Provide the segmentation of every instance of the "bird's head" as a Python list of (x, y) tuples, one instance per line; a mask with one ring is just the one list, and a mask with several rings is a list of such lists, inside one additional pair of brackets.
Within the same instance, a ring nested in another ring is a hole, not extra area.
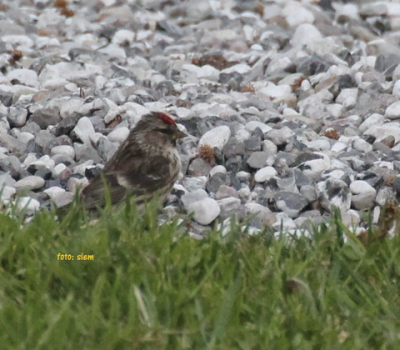
[(134, 130), (143, 131), (143, 133), (147, 138), (147, 142), (156, 142), (162, 145), (171, 145), (176, 146), (176, 140), (188, 136), (178, 129), (177, 125), (173, 119), (168, 115), (164, 113), (160, 112), (153, 112), (143, 116), (140, 121), (136, 125)]

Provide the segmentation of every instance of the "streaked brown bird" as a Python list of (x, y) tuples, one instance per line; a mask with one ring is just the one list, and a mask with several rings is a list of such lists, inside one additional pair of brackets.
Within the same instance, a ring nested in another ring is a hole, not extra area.
[(82, 190), (82, 197), (84, 205), (88, 210), (106, 206), (104, 183), (107, 183), (112, 204), (118, 204), (128, 196), (133, 196), (138, 206), (150, 200), (157, 195), (161, 202), (167, 197), (179, 175), (181, 164), (176, 145), (177, 140), (188, 135), (179, 130), (175, 122), (169, 115), (159, 112), (152, 112), (142, 117), (133, 129), (114, 155), (106, 165), (101, 173), (91, 181), (89, 185)]

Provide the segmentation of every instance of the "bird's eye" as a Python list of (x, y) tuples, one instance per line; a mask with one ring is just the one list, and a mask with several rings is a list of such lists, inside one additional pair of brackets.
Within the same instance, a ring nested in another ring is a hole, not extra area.
[(173, 131), (169, 129), (157, 129), (157, 131), (162, 133), (165, 134), (169, 135), (173, 133)]

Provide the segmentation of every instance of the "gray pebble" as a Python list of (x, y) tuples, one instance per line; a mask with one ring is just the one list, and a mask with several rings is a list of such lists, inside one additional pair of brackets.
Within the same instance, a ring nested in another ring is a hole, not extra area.
[(223, 219), (233, 216), (238, 212), (241, 203), (240, 199), (233, 197), (228, 197), (218, 200), (217, 201), (217, 205), (218, 204), (220, 208), (220, 212), (219, 216)]
[(306, 207), (308, 203), (306, 198), (302, 195), (284, 191), (280, 191), (275, 195), (276, 206), (290, 217), (297, 217), (302, 210)]
[(23, 190), (24, 191), (36, 190), (41, 188), (45, 185), (45, 180), (42, 178), (38, 176), (29, 176), (17, 181), (14, 185), (18, 192), (19, 191)]
[(26, 123), (28, 112), (26, 109), (17, 107), (10, 107), (9, 110), (8, 116), (8, 120), (10, 124), (11, 127), (22, 127)]
[(208, 162), (201, 158), (195, 158), (190, 164), (188, 170), (188, 175), (193, 176), (207, 176), (209, 173), (212, 167), (209, 162)]
[(259, 169), (265, 166), (267, 162), (269, 156), (267, 152), (253, 152), (247, 160), (248, 165), (252, 168), (255, 169)]

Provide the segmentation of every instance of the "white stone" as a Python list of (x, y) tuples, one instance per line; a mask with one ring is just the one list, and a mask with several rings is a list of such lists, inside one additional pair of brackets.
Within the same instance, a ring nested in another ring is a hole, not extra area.
[(68, 145), (58, 145), (60, 146), (56, 146), (51, 149), (51, 155), (60, 154), (66, 155), (72, 158), (73, 160), (75, 157), (75, 151), (73, 147)]
[(351, 97), (345, 98), (347, 99), (343, 102), (343, 106), (345, 110), (349, 110), (353, 109), (356, 105), (357, 101), (356, 98), (349, 96)]
[(201, 67), (191, 64), (186, 64), (182, 66), (182, 70), (194, 73), (198, 79), (203, 79), (201, 78), (208, 79), (214, 81), (218, 81), (219, 77), (220, 71), (213, 67), (209, 65), (205, 65)]
[(290, 95), (292, 91), (292, 88), (288, 85), (276, 85), (271, 82), (268, 82), (267, 86), (258, 90), (257, 93), (263, 94), (272, 99), (281, 99)]
[(375, 206), (375, 207), (373, 211), (373, 216), (372, 223), (376, 225), (379, 223), (380, 215), (381, 213), (381, 209), (379, 205)]
[(39, 159), (38, 161), (42, 162), (44, 165), (50, 169), (54, 167), (55, 163), (54, 160), (51, 159), (49, 155), (45, 155), (40, 158)]
[(313, 25), (308, 23), (304, 23), (300, 25), (299, 25), (295, 31), (291, 40), (292, 45), (295, 47), (301, 47), (305, 45), (312, 44), (317, 40), (321, 40), (323, 37), (319, 30)]
[(245, 36), (246, 41), (251, 42), (254, 40), (254, 31), (252, 26), (248, 25), (244, 25), (243, 28), (243, 32)]
[(59, 194), (65, 192), (65, 189), (62, 188), (57, 186), (53, 186), (43, 191), (50, 197), (50, 199), (54, 200)]
[(261, 183), (266, 181), (277, 175), (277, 171), (273, 167), (269, 166), (262, 168), (257, 171), (254, 178), (256, 182)]
[(119, 113), (123, 119), (128, 118), (131, 122), (132, 127), (138, 122), (143, 115), (150, 113), (149, 109), (139, 104), (132, 102), (128, 102), (121, 106), (117, 106), (110, 100), (106, 99), (107, 103), (110, 107), (110, 109), (104, 119), (106, 124), (110, 123)]
[(119, 29), (114, 35), (113, 40), (112, 38), (112, 43), (122, 46), (127, 44), (131, 44), (135, 39), (135, 34), (133, 31), (125, 29)]
[(8, 186), (1, 186), (0, 193), (0, 201), (4, 204), (8, 203), (8, 202), (11, 198), (16, 192), (16, 190), (14, 187)]
[(188, 193), (188, 192), (182, 185), (178, 183), (174, 183), (173, 187), (175, 190), (184, 192), (184, 194)]
[(32, 215), (40, 208), (40, 204), (37, 200), (30, 197), (22, 197), (18, 199), (17, 204), (17, 209), (20, 211), (26, 211), (27, 216), (28, 215)]
[(42, 49), (52, 47), (58, 47), (60, 46), (60, 42), (55, 38), (45, 37), (37, 37), (36, 40), (36, 48), (38, 49)]
[(312, 86), (309, 80), (307, 79), (306, 79), (301, 82), (301, 90), (304, 91), (310, 91), (312, 88)]
[(276, 215), (272, 213), (270, 209), (260, 204), (252, 202), (249, 202), (244, 205), (245, 209), (247, 215), (254, 215), (258, 217), (261, 221), (263, 225), (268, 224), (273, 224), (272, 218), (273, 219)]
[(87, 117), (81, 117), (72, 132), (84, 143), (86, 144), (90, 142), (90, 136), (94, 134), (95, 132), (94, 128), (89, 118)]
[(236, 72), (243, 75), (244, 74), (248, 73), (251, 69), (251, 68), (249, 65), (245, 64), (241, 63), (243, 64), (238, 64), (231, 67), (225, 69), (221, 71), (221, 73), (228, 74)]
[(274, 129), (270, 130), (267, 134), (269, 139), (276, 145), (278, 146), (284, 144), (286, 144), (290, 137), (292, 137), (294, 134), (293, 130), (286, 126), (283, 127), (279, 129)]
[(328, 156), (324, 154), (320, 153), (316, 153), (323, 156), (323, 158), (310, 160), (304, 163), (305, 167), (303, 171), (304, 175), (308, 176), (313, 179), (316, 180), (318, 179), (323, 171), (331, 169), (330, 168), (330, 160)]
[(211, 178), (214, 174), (218, 173), (221, 173), (226, 174), (227, 172), (226, 168), (224, 166), (220, 165), (217, 165), (215, 166), (210, 170), (209, 175)]
[(342, 104), (350, 97), (356, 100), (358, 95), (358, 88), (344, 88), (346, 89), (342, 89), (336, 99), (336, 103)]
[(379, 126), (383, 124), (385, 119), (383, 115), (375, 113), (374, 113), (364, 120), (364, 122), (359, 126), (359, 130), (363, 132), (364, 132), (371, 127), (375, 127)]
[(44, 9), (38, 12), (38, 16), (35, 18), (37, 19), (36, 28), (41, 29), (46, 29), (49, 27), (60, 27), (65, 24), (65, 20), (66, 20), (65, 16), (61, 15), (60, 11), (56, 11), (59, 9), (53, 8), (44, 8)]
[(222, 150), (224, 146), (228, 141), (231, 135), (230, 127), (226, 126), (219, 126), (206, 132), (200, 139), (199, 144), (199, 146), (206, 145), (210, 146), (211, 147), (216, 147)]
[(61, 174), (67, 167), (65, 164), (61, 163), (57, 164), (54, 168), (54, 171), (57, 176)]
[(389, 106), (387, 108), (385, 111), (385, 116), (390, 119), (396, 119), (400, 118), (400, 101), (396, 101)]
[(92, 166), (94, 162), (92, 161), (94, 160), (88, 160), (83, 163), (76, 166), (72, 169), (74, 174), (75, 173), (80, 174), (80, 175), (85, 176), (85, 172), (87, 168)]
[(311, 150), (318, 151), (326, 151), (330, 149), (331, 147), (330, 142), (327, 140), (325, 140), (321, 139), (323, 140), (318, 140), (307, 142), (305, 143), (307, 147)]
[(341, 210), (341, 219), (344, 225), (345, 225), (348, 227), (353, 227), (357, 226), (360, 222), (360, 217), (357, 212), (357, 211), (350, 209), (348, 210)]
[(335, 4), (335, 9), (336, 11), (335, 15), (335, 19), (337, 19), (341, 16), (343, 16), (351, 18), (358, 20), (360, 19), (358, 13), (358, 7), (354, 4)]
[(221, 210), (220, 215), (222, 218), (226, 218), (234, 216), (237, 212), (241, 204), (241, 199), (237, 198), (237, 193), (235, 193), (236, 197), (232, 197), (234, 196), (222, 198), (217, 200), (218, 205), (219, 205)]
[(37, 159), (34, 153), (29, 153), (27, 157), (25, 159), (23, 163), (24, 165), (28, 167), (30, 164), (37, 161)]
[(383, 139), (390, 135), (394, 136), (395, 138), (395, 143), (398, 143), (400, 140), (400, 126), (398, 122), (393, 122), (389, 123), (386, 123), (379, 126), (372, 126), (367, 130), (363, 133), (366, 135), (371, 135), (375, 137), (377, 142), (379, 142)]
[[(328, 104), (332, 101), (334, 96), (331, 92), (326, 89), (324, 89), (314, 94), (313, 94), (298, 102), (299, 111), (302, 115), (307, 116), (313, 117), (313, 113), (307, 111), (311, 110), (312, 111), (324, 108), (326, 104)], [(318, 118), (323, 118), (323, 114), (322, 116), (317, 115)]]
[[(400, 80), (397, 80), (394, 85), (393, 87), (392, 94), (398, 97), (400, 97)], [(400, 67), (399, 65), (398, 67)]]
[(191, 20), (200, 21), (211, 14), (212, 12), (212, 6), (211, 8), (213, 2), (209, 1), (199, 0), (190, 0), (186, 1), (188, 3), (187, 8), (187, 15)]
[(34, 70), (26, 69), (13, 69), (15, 70), (11, 70), (7, 75), (7, 77), (11, 83), (12, 80), (17, 80), (23, 85), (24, 85), (36, 88), (38, 87), (38, 77), (35, 71)]
[(291, 1), (282, 9), (282, 14), (285, 18), (290, 27), (295, 27), (301, 24), (306, 23), (313, 23), (315, 19), (313, 13), (307, 9), (301, 4), (297, 2)]
[(97, 36), (91, 33), (86, 33), (84, 34), (78, 34), (74, 39), (75, 43), (83, 47), (88, 47), (93, 48), (97, 47), (99, 42)]
[(243, 141), (247, 140), (251, 137), (251, 133), (247, 130), (244, 128), (242, 128), (237, 131), (235, 136), (238, 141)]
[(231, 112), (231, 114), (234, 114), (234, 110), (229, 106), (227, 104), (223, 104), (217, 103), (213, 102), (215, 103), (199, 103), (194, 105), (191, 109), (191, 113), (201, 118), (220, 116), (227, 113)]
[(217, 218), (221, 211), (221, 210), (218, 204), (214, 199), (208, 198), (203, 199), (195, 202), (188, 206), (188, 211), (189, 213), (193, 212), (195, 221), (202, 225), (208, 225)]
[(62, 102), (60, 109), (60, 115), (62, 119), (66, 118), (75, 114), (78, 113), (83, 105), (84, 101), (82, 99), (74, 98), (70, 98)]
[(324, 174), (324, 177), (332, 179), (332, 178), (336, 179), (341, 180), (344, 178), (347, 173), (347, 172), (344, 171), (340, 169), (335, 169), (326, 174)]
[(101, 0), (101, 1), (104, 5), (105, 7), (109, 7), (115, 4), (116, 2), (116, 0)]
[(90, 141), (93, 146), (94, 147), (96, 148), (97, 143), (100, 138), (104, 137), (104, 135), (102, 133), (96, 132), (95, 133), (90, 135), (89, 137)]
[(126, 58), (126, 53), (124, 49), (115, 44), (109, 44), (109, 45), (99, 50), (99, 52), (106, 54), (111, 57), (123, 60), (127, 59)]
[(272, 141), (268, 140), (264, 140), (262, 143), (262, 151), (268, 152), (269, 155), (273, 156), (277, 154), (278, 149), (277, 147)]
[(400, 4), (393, 2), (384, 2), (387, 8), (387, 13), (389, 17), (396, 17), (400, 16)]
[(189, 207), (189, 206), (195, 202), (209, 197), (206, 191), (202, 189), (198, 189), (194, 191), (190, 192), (187, 192), (186, 189), (185, 190), (187, 193), (183, 195), (181, 199), (184, 207), (187, 211)]
[(336, 152), (340, 152), (344, 151), (347, 147), (347, 144), (346, 144), (342, 142), (338, 141), (332, 146), (331, 151)]
[(261, 122), (257, 121), (251, 121), (247, 123), (246, 123), (245, 127), (248, 131), (252, 132), (253, 131), (257, 128), (260, 128), (263, 133), (265, 133), (273, 129), (269, 126)]
[(34, 44), (33, 40), (27, 36), (25, 35), (5, 35), (1, 37), (2, 42), (11, 44), (15, 47), (16, 45), (28, 48), (32, 47)]
[(184, 119), (188, 118), (190, 114), (190, 110), (186, 108), (182, 107), (180, 107), (175, 110), (176, 114), (177, 115), (179, 119)]
[(238, 192), (239, 197), (245, 201), (248, 201), (250, 197), (251, 193), (250, 188), (248, 186), (244, 186), (246, 187), (241, 188)]
[(394, 200), (395, 196), (396, 196), (395, 191), (392, 187), (387, 186), (383, 186), (377, 191), (377, 195), (375, 199), (375, 202), (379, 205), (383, 207), (387, 201)]
[(326, 110), (332, 117), (339, 118), (342, 114), (343, 106), (340, 104), (335, 103), (331, 104), (330, 103), (327, 107), (326, 105)]
[(40, 84), (40, 88), (43, 90), (55, 90), (61, 87), (64, 87), (67, 83), (68, 85), (68, 80), (62, 78), (56, 77), (52, 79), (48, 79), (44, 81)]
[(283, 116), (300, 116), (300, 114), (295, 110), (291, 108), (286, 107), (286, 109), (285, 107), (282, 113)]
[(125, 141), (128, 136), (130, 131), (129, 130), (127, 127), (119, 127), (110, 132), (107, 136), (108, 140), (112, 142), (116, 142), (121, 143)]
[(149, 40), (153, 34), (154, 33), (150, 30), (138, 30), (136, 33), (136, 41), (142, 41)]
[(373, 150), (373, 146), (371, 144), (364, 140), (360, 138), (356, 138), (353, 142), (352, 145), (355, 150), (366, 153), (370, 152)]
[[(329, 36), (322, 39), (312, 42), (307, 45), (307, 51), (321, 56), (325, 56), (329, 55), (330, 61), (333, 61), (333, 63), (347, 65), (346, 61), (340, 60), (337, 56), (333, 55), (341, 50), (341, 46), (338, 45), (339, 40), (333, 37)], [(338, 74), (338, 75), (347, 74), (347, 73)]]
[(351, 183), (349, 187), (353, 195), (351, 199), (352, 204), (355, 208), (359, 210), (372, 209), (374, 205), (376, 196), (376, 190), (370, 185), (366, 181), (358, 180)]
[(45, 183), (44, 179), (38, 176), (29, 176), (17, 181), (14, 185), (14, 186), (17, 190), (21, 189), (28, 190), (34, 190), (39, 189), (43, 187)]
[(17, 137), (17, 139), (26, 144), (31, 140), (35, 138), (35, 136), (28, 132), (21, 132)]
[(95, 80), (95, 84), (96, 88), (101, 89), (99, 90), (103, 89), (108, 80), (103, 76), (99, 75), (97, 76), (96, 76)]
[(184, 177), (183, 181), (182, 182), (183, 186), (190, 192), (200, 189), (205, 189), (207, 178), (206, 176), (200, 176), (194, 177)]
[(352, 193), (353, 194), (358, 195), (356, 194), (361, 194), (367, 192), (375, 193), (376, 195), (376, 190), (369, 184), (365, 181), (360, 180), (356, 180), (351, 183), (349, 188)]
[(363, 72), (358, 72), (354, 75), (354, 79), (357, 85), (363, 84), (362, 83), (362, 78), (364, 74)]
[[(277, 56), (280, 58), (276, 58), (268, 65), (267, 72), (268, 75), (273, 73), (284, 69), (291, 64), (292, 61), (291, 61), (289, 57), (283, 56), (285, 57), (281, 57)], [(265, 81), (256, 82), (252, 83), (253, 86), (256, 91), (260, 88), (261, 88), (265, 87)]]
[[(332, 177), (327, 180), (318, 182), (316, 188), (321, 206), (326, 209), (330, 211), (335, 207), (344, 210), (350, 209), (352, 196), (349, 190), (347, 185), (344, 181), (336, 179), (335, 177)], [(333, 188), (335, 190), (331, 192), (329, 190)]]
[(293, 219), (289, 218), (287, 214), (282, 212), (283, 213), (277, 213), (275, 222), (272, 226), (275, 230), (275, 237), (279, 238), (282, 234), (286, 236), (288, 231), (296, 229), (297, 227)]
[(220, 30), (216, 30), (212, 33), (206, 33), (209, 35), (216, 38), (221, 41), (227, 41), (234, 40), (237, 36), (237, 34), (235, 30), (229, 29), (222, 29)]
[(69, 192), (76, 193), (76, 191), (81, 189), (85, 187), (88, 183), (88, 179), (85, 177), (81, 179), (79, 179), (75, 177), (70, 177), (67, 184), (67, 188)]

